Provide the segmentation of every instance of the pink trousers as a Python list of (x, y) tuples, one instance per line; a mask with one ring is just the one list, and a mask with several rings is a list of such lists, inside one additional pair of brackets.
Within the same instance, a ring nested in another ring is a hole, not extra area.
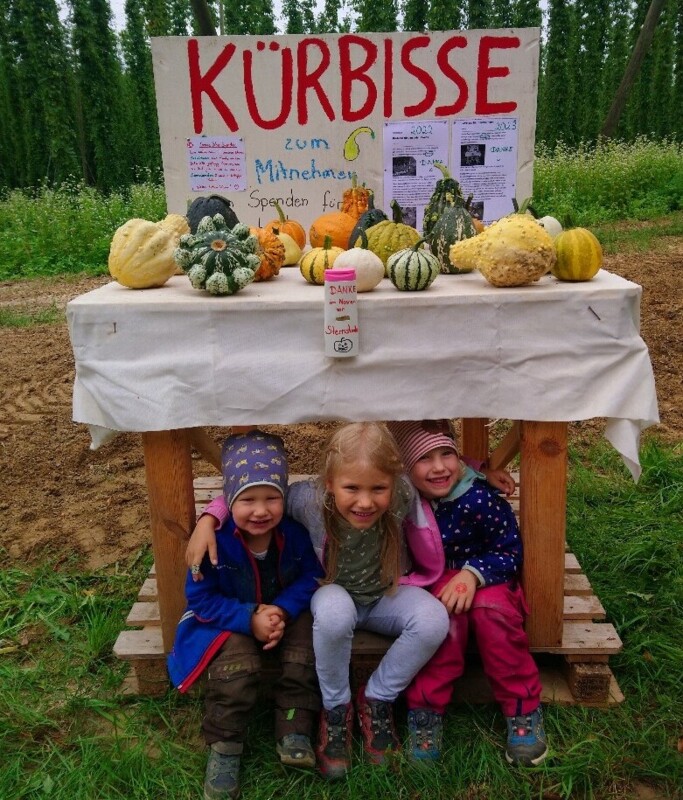
[[(469, 612), (450, 615), (450, 627), (447, 637), (428, 663), (423, 667), (406, 690), (407, 709), (428, 708), (443, 715), (452, 696), (455, 682), (465, 670), (465, 655), (470, 631), (475, 638), (484, 670), (496, 700), (500, 705), (505, 716), (528, 714), (540, 705), (541, 685), (537, 666), (529, 651), (528, 641), (523, 626), (527, 608), (521, 587), (502, 584), (478, 589)], [(459, 571), (448, 569), (430, 591), (435, 595)]]

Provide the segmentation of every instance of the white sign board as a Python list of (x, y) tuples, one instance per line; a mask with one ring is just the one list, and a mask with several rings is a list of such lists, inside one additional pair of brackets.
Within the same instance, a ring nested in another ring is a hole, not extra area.
[[(512, 211), (512, 196), (521, 201), (532, 193), (536, 101), (540, 34), (538, 28), (452, 32), (210, 37), (164, 37), (151, 40), (168, 211), (183, 214), (194, 197), (215, 193), (231, 199), (239, 220), (259, 226), (277, 217), (273, 204), (278, 201), (287, 215), (302, 222), (306, 229), (319, 214), (337, 210), (353, 174), (375, 193), (375, 206), (388, 212), (391, 198), (410, 208), (409, 215), (419, 226), (425, 202), (441, 174), (432, 162), (441, 160), (483, 207), (483, 218), (488, 221)], [(516, 127), (495, 138), (496, 120)], [(494, 178), (497, 196), (479, 196)]]

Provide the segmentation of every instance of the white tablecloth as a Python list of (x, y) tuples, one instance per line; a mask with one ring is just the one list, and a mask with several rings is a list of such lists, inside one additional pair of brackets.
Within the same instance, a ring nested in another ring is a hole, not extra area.
[(649, 352), (639, 334), (640, 287), (604, 270), (586, 283), (562, 283), (549, 276), (529, 287), (500, 289), (489, 286), (479, 273), (457, 276), (441, 275), (426, 292), (398, 292), (386, 279), (372, 292), (359, 295), (360, 354), (356, 358), (332, 359), (323, 354), (323, 288), (304, 283), (297, 268), (290, 268), (268, 283), (252, 284), (234, 296), (217, 298), (191, 288), (185, 276), (174, 277), (161, 289), (129, 290), (113, 282), (72, 300), (66, 310), (76, 365), (73, 412), (75, 421), (118, 431), (149, 431), (213, 425), (286, 424), (317, 420), (354, 420), (477, 417), (549, 421), (573, 421), (596, 417), (608, 418), (606, 436), (619, 451), (636, 479), (639, 474), (638, 449), (640, 431), (659, 420)]

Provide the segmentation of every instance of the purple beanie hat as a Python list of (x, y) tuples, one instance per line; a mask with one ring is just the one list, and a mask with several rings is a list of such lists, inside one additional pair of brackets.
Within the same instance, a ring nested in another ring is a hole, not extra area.
[(247, 433), (229, 436), (223, 443), (221, 462), (223, 478), (223, 492), (228, 508), (244, 490), (253, 486), (266, 485), (276, 488), (284, 495), (288, 484), (288, 463), (283, 441), (280, 437), (257, 430), (252, 430)]

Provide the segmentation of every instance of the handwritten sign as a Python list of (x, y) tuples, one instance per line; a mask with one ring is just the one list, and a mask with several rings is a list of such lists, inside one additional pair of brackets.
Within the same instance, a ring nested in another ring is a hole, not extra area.
[(213, 137), (196, 136), (187, 138), (187, 151), (190, 186), (192, 192), (208, 193), (244, 191), (247, 185), (246, 168), (246, 156), (243, 139), (238, 137), (213, 136)]
[[(230, 199), (240, 220), (259, 226), (276, 217), (275, 202), (307, 228), (318, 215), (338, 209), (353, 174), (374, 193), (375, 206), (387, 210), (393, 194), (400, 195), (418, 218), (420, 203), (409, 203), (415, 190), (422, 194), (441, 177), (433, 167), (423, 180), (408, 181), (392, 168), (415, 157), (421, 162), (453, 153), (454, 121), (517, 118), (518, 126), (514, 166), (516, 191), (521, 198), (531, 195), (540, 32), (538, 28), (494, 30), (256, 36), (162, 37), (151, 40), (168, 211), (182, 213), (195, 196), (214, 190)], [(207, 159), (188, 155), (188, 143), (199, 145), (202, 141), (215, 144)], [(218, 144), (242, 142), (240, 159), (233, 163)], [(404, 125), (423, 130), (412, 142), (398, 140)]]

